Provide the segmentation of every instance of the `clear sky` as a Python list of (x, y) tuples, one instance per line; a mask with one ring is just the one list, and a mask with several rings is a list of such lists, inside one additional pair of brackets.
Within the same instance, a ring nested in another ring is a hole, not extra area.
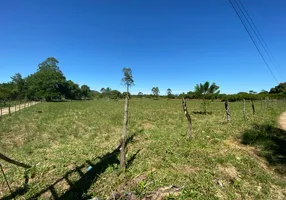
[[(130, 67), (133, 71), (135, 86), (130, 89), (132, 93), (150, 93), (153, 86), (158, 86), (163, 95), (168, 87), (175, 93), (186, 92), (194, 89), (195, 84), (207, 81), (218, 83), (222, 93), (233, 93), (252, 90), (259, 92), (262, 88), (268, 90), (277, 84), (262, 60), (230, 4), (227, 0), (121, 0), (0, 0), (0, 82), (9, 81), (11, 76), (18, 72), (25, 76), (36, 71), (39, 63), (51, 55), (60, 61), (59, 66), (67, 78), (77, 83), (89, 85), (92, 89), (99, 90), (103, 87), (108, 87), (122, 91), (125, 89), (120, 84), (123, 67)], [(286, 73), (286, 22), (286, 0), (241, 0), (267, 43), (279, 65), (277, 70), (272, 66), (273, 71), (280, 82), (285, 81)]]

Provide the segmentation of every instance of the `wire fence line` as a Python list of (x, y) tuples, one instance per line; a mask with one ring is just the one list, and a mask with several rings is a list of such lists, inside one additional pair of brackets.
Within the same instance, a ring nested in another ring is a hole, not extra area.
[(33, 101), (30, 101), (26, 102), (22, 102), (24, 103), (20, 102), (15, 102), (9, 103), (11, 102), (0, 103), (0, 120), (2, 120), (2, 116), (5, 115), (11, 115), (12, 113), (16, 113), (16, 112), (31, 106), (38, 104), (40, 102)]

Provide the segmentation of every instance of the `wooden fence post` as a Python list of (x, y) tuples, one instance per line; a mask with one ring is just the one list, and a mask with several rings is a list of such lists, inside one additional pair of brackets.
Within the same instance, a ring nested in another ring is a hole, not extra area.
[(182, 104), (185, 115), (188, 121), (188, 126), (187, 133), (186, 137), (189, 139), (191, 135), (191, 131), (192, 125), (191, 118), (189, 114), (187, 109), (186, 102), (185, 98), (182, 98)]
[(9, 112), (9, 116), (11, 116), (11, 110), (10, 106), (11, 107), (9, 102), (9, 107), (8, 108)]
[(227, 118), (227, 122), (230, 122), (230, 113), (228, 101), (227, 99), (225, 102), (225, 107)]
[(252, 105), (253, 115), (255, 115), (255, 107), (254, 102), (255, 101), (251, 100)]

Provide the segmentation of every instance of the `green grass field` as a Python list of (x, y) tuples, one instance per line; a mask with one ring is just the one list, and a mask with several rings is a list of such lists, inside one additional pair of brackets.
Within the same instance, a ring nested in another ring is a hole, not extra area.
[[(286, 141), (285, 132), (280, 129), (277, 124), (278, 117), (286, 108), (286, 101), (269, 103), (266, 109), (260, 102), (256, 102), (256, 114), (252, 115), (251, 105), (247, 101), (247, 120), (243, 120), (243, 102), (230, 103), (231, 123), (226, 123), (224, 106), (223, 102), (213, 102), (208, 110), (213, 113), (206, 115), (192, 113), (201, 110), (199, 101), (188, 101), (187, 105), (193, 121), (192, 139), (186, 141), (187, 120), (183, 112), (180, 100), (159, 100), (131, 99), (129, 110), (127, 168), (125, 172), (119, 168), (119, 152), (116, 148), (119, 143), (122, 131), (124, 101), (114, 101), (102, 100), (47, 103), (41, 103), (16, 113), (11, 116), (5, 115), (0, 123), (0, 152), (16, 160), (32, 165), (32, 169), (27, 172), (23, 169), (0, 160), (13, 191), (18, 199), (31, 199), (35, 198), (44, 199), (52, 198), (71, 199), (87, 199), (95, 196), (104, 199), (115, 193), (129, 192), (135, 195), (139, 199), (153, 195), (153, 199), (160, 199), (159, 194), (167, 199), (286, 199)], [(0, 180), (0, 198), (7, 199), (12, 198), (1, 173)], [(171, 185), (177, 187), (176, 192), (170, 192), (167, 198), (164, 188)], [(24, 174), (28, 174), (28, 178), (25, 185)], [(87, 170), (88, 166), (92, 166), (91, 170)]]

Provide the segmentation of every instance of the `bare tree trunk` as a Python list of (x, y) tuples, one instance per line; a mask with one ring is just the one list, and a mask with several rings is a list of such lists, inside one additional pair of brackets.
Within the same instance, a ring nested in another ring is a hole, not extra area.
[(14, 112), (16, 113), (16, 106), (17, 106), (15, 102)]
[(253, 115), (255, 115), (255, 106), (253, 100), (251, 100), (252, 105)]
[(1, 104), (0, 111), (0, 122), (2, 119), (2, 106)]
[(8, 157), (1, 153), (0, 154), (0, 159), (3, 159), (5, 161), (18, 166), (25, 168), (31, 168), (31, 166), (29, 165), (27, 165), (23, 163), (19, 162)]
[(127, 92), (125, 99), (124, 114), (123, 129), (121, 141), (122, 146), (121, 144), (120, 155), (120, 165), (124, 170), (126, 167), (126, 158), (125, 145), (127, 132), (128, 118), (128, 111), (129, 99), (128, 94)]
[(189, 139), (191, 135), (192, 124), (191, 119), (191, 118), (188, 112), (185, 98), (182, 98), (182, 104), (185, 115), (188, 121), (188, 126), (187, 133), (186, 137)]
[(245, 103), (245, 99), (243, 99), (243, 106), (244, 104), (243, 110), (244, 120), (246, 120), (246, 116)]
[(225, 101), (225, 107), (227, 118), (227, 122), (230, 122), (230, 113), (228, 101)]

